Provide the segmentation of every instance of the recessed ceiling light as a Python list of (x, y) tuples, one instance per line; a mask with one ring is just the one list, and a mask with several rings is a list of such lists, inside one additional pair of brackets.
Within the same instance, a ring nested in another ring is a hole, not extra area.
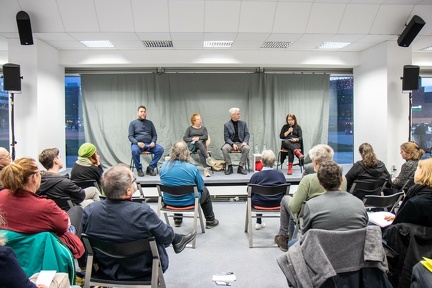
[(234, 41), (204, 41), (203, 47), (206, 48), (230, 48), (232, 46), (233, 42)]
[(430, 47), (426, 47), (420, 50), (427, 51), (432, 51), (432, 46), (428, 46)]
[(319, 49), (339, 49), (349, 45), (352, 43), (342, 42), (323, 42), (316, 48)]
[(89, 48), (114, 48), (113, 44), (108, 40), (100, 40), (98, 41), (80, 41), (82, 44)]
[(266, 41), (268, 42), (264, 42), (264, 44), (260, 47), (263, 48), (288, 48), (294, 42), (290, 42), (274, 41)]
[(144, 40), (142, 41), (145, 47), (150, 48), (168, 48), (173, 47), (173, 44), (171, 40)]

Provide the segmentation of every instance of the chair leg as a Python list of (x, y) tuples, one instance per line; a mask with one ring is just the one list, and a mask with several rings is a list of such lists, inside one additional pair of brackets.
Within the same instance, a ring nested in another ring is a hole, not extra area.
[(130, 169), (133, 173), (133, 171), (135, 167), (132, 156), (131, 158), (130, 165)]
[(253, 248), (253, 238), (252, 221), (252, 209), (250, 200), (248, 198), (248, 208), (247, 206), (248, 212), (248, 232), (249, 244), (249, 248)]

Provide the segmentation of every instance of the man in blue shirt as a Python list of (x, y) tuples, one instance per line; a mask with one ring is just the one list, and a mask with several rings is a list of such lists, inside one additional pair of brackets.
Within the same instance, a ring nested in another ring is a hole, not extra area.
[(140, 161), (140, 155), (143, 151), (147, 151), (151, 152), (154, 156), (152, 160), (147, 168), (146, 173), (147, 175), (156, 176), (155, 169), (159, 160), (162, 156), (164, 151), (163, 147), (157, 144), (156, 143), (157, 139), (157, 135), (156, 130), (152, 121), (146, 119), (147, 112), (145, 106), (139, 106), (137, 115), (138, 119), (134, 120), (130, 123), (129, 128), (128, 138), (131, 143), (132, 157), (136, 168), (138, 172), (138, 176), (143, 177), (142, 165)]

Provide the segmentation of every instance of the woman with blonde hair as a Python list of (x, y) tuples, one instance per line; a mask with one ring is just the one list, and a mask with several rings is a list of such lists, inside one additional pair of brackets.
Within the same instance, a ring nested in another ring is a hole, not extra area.
[(0, 181), (5, 189), (0, 192), (0, 206), (4, 213), (6, 223), (3, 228), (20, 233), (31, 234), (42, 232), (54, 232), (72, 252), (75, 258), (81, 257), (85, 251), (82, 242), (75, 234), (68, 232), (70, 220), (68, 214), (57, 206), (53, 201), (36, 195), (35, 192), (39, 189), (41, 181), (41, 173), (35, 160), (31, 158), (20, 158), (4, 168), (0, 174)]
[(355, 180), (369, 181), (381, 180), (383, 184), (385, 181), (390, 181), (391, 177), (384, 163), (378, 159), (372, 147), (369, 143), (364, 143), (359, 146), (359, 152), (361, 156), (362, 160), (355, 162), (345, 176), (347, 180), (347, 189), (349, 192)]
[(392, 225), (399, 223), (409, 223), (428, 227), (432, 227), (432, 158), (420, 160), (414, 175), (414, 184), (408, 191), (396, 215), (397, 216), (391, 215), (385, 218), (388, 220), (393, 220)]
[(392, 188), (400, 189), (405, 184), (407, 180), (413, 177), (415, 172), (417, 168), (418, 163), (422, 156), (424, 155), (425, 151), (421, 149), (415, 142), (406, 142), (400, 145), (400, 153), (402, 158), (407, 161), (401, 166), (400, 172), (398, 176), (392, 179)]
[(188, 145), (189, 151), (198, 153), (200, 161), (204, 168), (204, 176), (210, 177), (210, 167), (215, 164), (211, 157), (210, 158), (207, 152), (206, 143), (208, 139), (208, 133), (206, 127), (202, 125), (202, 120), (200, 114), (195, 113), (190, 117), (191, 126), (189, 126), (185, 132), (183, 139)]

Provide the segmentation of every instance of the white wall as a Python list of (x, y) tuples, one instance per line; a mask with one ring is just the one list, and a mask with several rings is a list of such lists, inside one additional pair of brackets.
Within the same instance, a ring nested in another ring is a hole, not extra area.
[(36, 40), (34, 45), (23, 46), (16, 40), (9, 40), (9, 63), (20, 64), (20, 71), (23, 78), (21, 81), (22, 94), (15, 94), (15, 135), (17, 143), (16, 146), (16, 158), (23, 157), (31, 157), (37, 159), (40, 152), (44, 149), (50, 147), (55, 147), (59, 148), (63, 157), (65, 157), (65, 107), (64, 68), (58, 64), (58, 51), (39, 40)]
[(355, 125), (354, 142), (354, 147), (355, 151), (354, 156), (355, 161), (361, 160), (358, 152), (358, 148), (361, 143), (368, 142), (373, 146), (378, 158), (384, 162), (389, 170), (389, 172), (393, 163), (399, 169), (403, 162), (399, 154), (399, 145), (408, 139), (408, 126), (408, 101), (403, 101), (405, 96), (401, 92), (401, 82), (400, 78), (403, 71), (403, 65), (411, 64), (411, 51), (397, 46), (395, 42), (390, 41), (361, 52), (361, 65), (354, 68), (354, 121)]

